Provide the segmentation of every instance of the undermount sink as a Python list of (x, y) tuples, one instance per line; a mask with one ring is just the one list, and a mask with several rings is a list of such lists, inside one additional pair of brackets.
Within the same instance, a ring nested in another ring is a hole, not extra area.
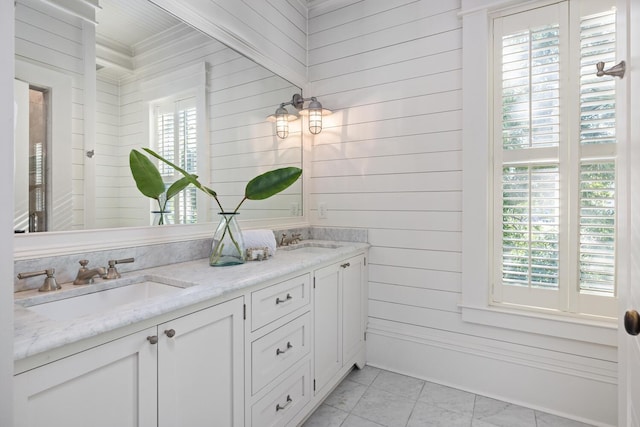
[(334, 250), (342, 246), (340, 245), (325, 243), (307, 242), (303, 242), (298, 244), (287, 246), (279, 248), (286, 251), (293, 251), (297, 253), (302, 253), (317, 254), (326, 253)]
[(181, 292), (183, 288), (151, 280), (143, 281), (111, 288), (53, 301), (46, 301), (25, 307), (31, 311), (54, 320), (68, 320), (91, 314), (109, 311), (127, 304), (149, 300), (156, 297), (174, 294)]
[(302, 246), (296, 248), (292, 247), (289, 251), (292, 251), (297, 253), (301, 253), (318, 254), (330, 252), (336, 249), (336, 247), (311, 246)]

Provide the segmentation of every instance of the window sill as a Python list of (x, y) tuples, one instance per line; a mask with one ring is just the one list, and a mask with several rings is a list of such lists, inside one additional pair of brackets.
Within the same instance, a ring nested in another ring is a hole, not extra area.
[(617, 322), (557, 316), (543, 313), (530, 312), (500, 307), (485, 307), (466, 305), (460, 305), (462, 313), (462, 320), (466, 322), (536, 334), (615, 347), (617, 346), (617, 337), (618, 327)]

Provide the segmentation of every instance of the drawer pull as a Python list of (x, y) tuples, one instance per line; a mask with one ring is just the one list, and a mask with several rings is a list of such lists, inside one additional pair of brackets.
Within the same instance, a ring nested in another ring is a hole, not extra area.
[(345, 268), (350, 267), (350, 263), (348, 261), (347, 263), (341, 264), (340, 267)]
[(287, 395), (286, 403), (282, 405), (279, 404), (279, 402), (276, 406), (276, 412), (286, 409), (292, 402), (290, 395)]
[(280, 299), (279, 296), (276, 300), (276, 305), (282, 303), (283, 303), (292, 299), (293, 297), (289, 294), (291, 293), (287, 293), (285, 299)]
[(167, 335), (166, 336), (170, 338), (174, 337), (176, 333), (174, 329), (168, 329), (170, 330), (166, 330), (163, 332)]
[(277, 356), (285, 353), (292, 348), (293, 348), (292, 344), (289, 342), (287, 342), (286, 349), (282, 350), (279, 348), (277, 348), (276, 353)]
[(158, 343), (158, 337), (155, 335), (151, 336), (148, 336), (147, 339), (150, 343), (150, 344), (154, 344), (154, 345)]

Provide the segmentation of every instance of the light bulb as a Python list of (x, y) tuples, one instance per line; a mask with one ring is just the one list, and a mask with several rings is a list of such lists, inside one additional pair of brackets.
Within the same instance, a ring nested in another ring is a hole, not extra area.
[(309, 104), (308, 108), (309, 130), (311, 134), (319, 134), (322, 130), (322, 107), (321, 103), (314, 98), (312, 100)]
[(276, 124), (276, 133), (279, 138), (283, 139), (287, 138), (289, 134), (288, 119), (289, 114), (287, 110), (282, 106), (277, 109), (275, 114)]

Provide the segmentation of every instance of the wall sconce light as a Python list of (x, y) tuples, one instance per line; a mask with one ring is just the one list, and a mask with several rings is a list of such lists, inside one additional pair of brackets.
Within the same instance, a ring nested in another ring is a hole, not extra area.
[(289, 113), (285, 106), (289, 103), (282, 103), (278, 108), (275, 113), (267, 117), (267, 120), (275, 123), (276, 133), (279, 138), (283, 139), (287, 137), (289, 133), (289, 122), (291, 122), (299, 119), (299, 116), (296, 114)]
[[(294, 94), (291, 101), (280, 104), (274, 115), (269, 116), (268, 119), (276, 122), (276, 135), (280, 138), (285, 139), (288, 135), (288, 122), (299, 118), (294, 114), (290, 114), (285, 107), (291, 105), (302, 115), (308, 116), (310, 133), (314, 134), (319, 134), (322, 130), (322, 116), (331, 114), (331, 110), (324, 109), (316, 97), (304, 98), (299, 94)], [(309, 102), (308, 107), (304, 108), (304, 102)]]
[(275, 112), (276, 132), (277, 136), (283, 139), (287, 137), (289, 133), (288, 119), (289, 113), (282, 104)]

